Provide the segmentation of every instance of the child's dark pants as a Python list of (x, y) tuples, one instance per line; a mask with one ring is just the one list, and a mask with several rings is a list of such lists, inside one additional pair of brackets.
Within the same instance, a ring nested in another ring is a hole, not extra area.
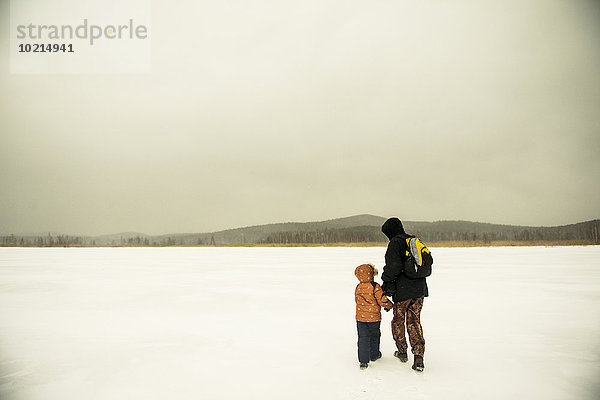
[(381, 332), (380, 331), (380, 325), (381, 321), (373, 322), (361, 322), (357, 321), (358, 341), (358, 358), (360, 363), (367, 363), (372, 359), (376, 359), (379, 353)]

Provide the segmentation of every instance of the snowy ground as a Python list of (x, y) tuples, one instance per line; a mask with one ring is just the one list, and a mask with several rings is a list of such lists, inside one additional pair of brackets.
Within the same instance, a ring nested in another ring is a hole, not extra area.
[(382, 347), (384, 357), (362, 372), (356, 361), (356, 331), (354, 316), (355, 265), (370, 261), (381, 267), (384, 248), (224, 248), (0, 249), (0, 398), (4, 400), (187, 399), (321, 398), (334, 399), (594, 399), (600, 397), (600, 246), (557, 248), (469, 248), (433, 249), (435, 271), (429, 282), (431, 296), (426, 299), (422, 319), (426, 339), (425, 372), (419, 375), (392, 357), (394, 347), (389, 332), (390, 313), (384, 313)]

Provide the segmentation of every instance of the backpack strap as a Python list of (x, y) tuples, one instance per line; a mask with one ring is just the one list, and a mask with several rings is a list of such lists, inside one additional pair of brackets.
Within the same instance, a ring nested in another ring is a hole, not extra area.
[(379, 302), (383, 302), (383, 296), (386, 295), (382, 293), (382, 298), (381, 296), (378, 302), (377, 299), (375, 295), (375, 290), (377, 286), (377, 284), (373, 281), (370, 282), (373, 287), (373, 296), (376, 300), (379, 306)]
[(404, 233), (401, 233), (396, 236), (396, 237), (400, 239), (400, 242), (402, 242), (406, 244), (406, 249), (404, 254), (403, 255), (404, 257), (408, 257), (410, 254), (410, 239), (414, 237), (415, 236)]

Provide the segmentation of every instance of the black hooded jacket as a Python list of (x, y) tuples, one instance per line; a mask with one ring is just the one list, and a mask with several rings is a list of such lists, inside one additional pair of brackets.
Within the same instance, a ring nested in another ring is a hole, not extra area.
[(406, 243), (406, 239), (414, 236), (406, 234), (400, 220), (396, 217), (387, 219), (380, 230), (390, 239), (385, 256), (385, 264), (381, 278), (384, 283), (384, 290), (395, 282), (396, 292), (392, 295), (394, 303), (410, 299), (428, 296), (428, 288), (425, 278), (409, 279), (403, 272), (403, 265), (407, 258), (408, 247)]

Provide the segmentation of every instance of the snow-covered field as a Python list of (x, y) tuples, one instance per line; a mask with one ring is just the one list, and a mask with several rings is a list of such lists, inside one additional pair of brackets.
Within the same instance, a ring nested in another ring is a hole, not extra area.
[(392, 356), (394, 346), (389, 333), (390, 313), (385, 313), (382, 325), (382, 358), (363, 371), (357, 367), (354, 311), (355, 265), (371, 261), (381, 268), (385, 248), (200, 248), (0, 249), (0, 398), (4, 400), (187, 399), (459, 399), (596, 399), (600, 394), (600, 246), (552, 248), (434, 248), (434, 275), (428, 279), (431, 296), (425, 300), (422, 319), (426, 340), (425, 373), (418, 374)]

